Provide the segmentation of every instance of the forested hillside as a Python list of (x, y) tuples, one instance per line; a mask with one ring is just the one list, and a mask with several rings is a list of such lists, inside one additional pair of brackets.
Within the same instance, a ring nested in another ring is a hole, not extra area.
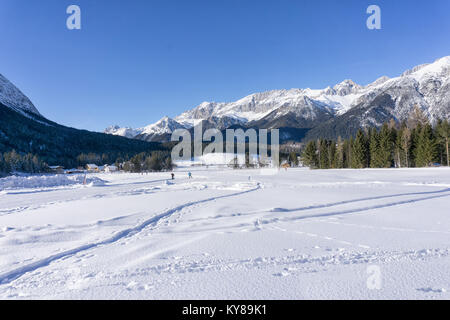
[(12, 109), (0, 104), (0, 171), (5, 171), (13, 165), (13, 170), (32, 172), (39, 171), (45, 164), (52, 165), (61, 165), (67, 168), (83, 165), (87, 160), (98, 164), (113, 163), (118, 160), (125, 161), (142, 152), (162, 151), (165, 156), (169, 156), (168, 147), (158, 143), (152, 143), (83, 130), (66, 127), (50, 121), (39, 115), (23, 112), (19, 113)]

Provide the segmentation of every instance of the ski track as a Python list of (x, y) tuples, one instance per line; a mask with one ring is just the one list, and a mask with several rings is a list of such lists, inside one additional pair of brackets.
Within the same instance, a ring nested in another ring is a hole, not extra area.
[[(113, 188), (119, 186), (127, 185), (144, 184), (150, 186), (146, 188), (134, 189), (126, 191), (114, 191), (106, 193), (102, 193), (93, 195), (82, 196), (81, 198), (73, 198), (57, 201), (45, 202), (41, 204), (32, 206), (23, 206), (11, 208), (6, 208), (0, 209), (0, 216), (5, 215), (23, 212), (23, 211), (32, 210), (43, 208), (57, 204), (83, 200), (106, 198), (112, 198), (118, 196), (130, 196), (152, 194), (157, 190), (162, 191), (160, 187), (154, 185), (154, 183), (160, 182), (167, 181), (167, 179), (159, 179), (161, 180), (156, 180), (144, 182), (138, 182), (127, 184), (117, 184), (102, 186), (94, 186), (94, 188)], [(16, 192), (6, 191), (5, 195), (18, 195), (26, 193), (37, 193), (55, 191), (67, 191), (73, 189), (85, 188), (83, 187), (70, 187), (66, 188), (59, 188), (47, 190), (42, 190), (22, 192)], [(176, 190), (163, 190), (166, 191), (178, 191)]]
[(261, 188), (260, 183), (257, 183), (257, 187), (244, 191), (221, 196), (213, 197), (183, 204), (168, 210), (145, 221), (135, 227), (126, 229), (118, 232), (113, 236), (107, 239), (97, 242), (91, 243), (53, 255), (22, 267), (0, 274), (0, 285), (7, 284), (19, 278), (25, 274), (36, 270), (46, 266), (53, 262), (93, 248), (114, 243), (129, 236), (132, 236), (140, 232), (148, 226), (159, 222), (163, 219), (169, 217), (175, 213), (188, 207), (221, 199), (243, 195), (252, 192), (259, 190)]
[[(347, 214), (358, 213), (372, 210), (408, 204), (429, 200), (446, 197), (450, 196), (450, 192), (446, 194), (444, 194), (426, 197), (419, 198), (400, 201), (384, 204), (364, 207), (339, 211), (336, 211), (311, 215), (301, 217), (297, 217), (290, 219), (286, 220), (295, 220), (313, 218), (322, 217), (326, 217), (338, 215), (343, 215)], [(295, 212), (300, 210), (294, 209), (286, 209), (286, 212)], [(450, 189), (446, 189), (441, 191), (435, 192), (436, 193), (448, 192)], [(300, 209), (303, 210), (305, 209)]]
[[(395, 202), (383, 205), (354, 209), (356, 211), (364, 211), (398, 205), (442, 197), (450, 196), (450, 188), (439, 190), (440, 191), (419, 192), (388, 195), (355, 199), (316, 205), (308, 206), (297, 208), (273, 208), (265, 210), (248, 212), (244, 213), (240, 212), (229, 215), (223, 215), (207, 218), (192, 219), (188, 221), (193, 222), (212, 219), (211, 218), (219, 219), (224, 218), (229, 218), (237, 216), (246, 216), (267, 213), (275, 213), (307, 211), (317, 209), (327, 208), (354, 203), (398, 197), (431, 194), (439, 194), (449, 192), (448, 194), (441, 195)], [(313, 215), (300, 218), (322, 217), (320, 213), (319, 215)], [(352, 210), (348, 210), (341, 213), (336, 213), (337, 215), (354, 212)], [(328, 214), (324, 212), (323, 216), (327, 216)], [(329, 214), (333, 215), (333, 213)]]
[[(258, 225), (266, 225), (283, 222), (297, 222), (305, 220), (310, 220), (316, 218), (323, 218), (351, 214), (360, 214), (367, 213), (367, 211), (381, 209), (389, 207), (397, 206), (446, 197), (450, 196), (450, 192), (447, 194), (441, 194), (432, 196), (406, 200), (371, 206), (368, 206), (339, 211), (334, 211), (314, 214), (282, 218), (279, 217), (275, 218), (258, 218)], [(323, 208), (363, 201), (362, 199), (345, 201), (329, 204), (292, 209), (278, 208), (265, 211), (252, 212), (252, 213), (235, 214), (227, 216), (218, 216), (207, 219), (193, 219), (188, 221), (194, 222), (202, 220), (206, 220), (228, 218), (241, 215), (241, 216), (258, 214), (263, 213), (276, 213), (274, 212), (288, 213), (311, 210), (319, 208)], [(229, 229), (233, 229), (246, 226), (255, 226), (255, 220), (251, 223), (240, 223), (236, 225), (232, 225), (225, 227), (221, 227), (222, 230)], [(441, 193), (450, 191), (449, 189), (433, 192), (427, 192), (424, 194), (435, 193)], [(433, 233), (442, 233), (446, 234), (449, 232), (431, 230), (426, 232)], [(202, 229), (193, 232), (214, 231), (214, 229)], [(365, 201), (384, 198), (386, 197), (382, 197), (366, 198)]]
[(445, 234), (449, 234), (450, 236), (450, 231), (427, 230), (414, 229), (410, 228), (408, 228), (388, 227), (380, 226), (374, 226), (361, 224), (347, 223), (334, 221), (324, 220), (317, 220), (317, 222), (332, 224), (339, 225), (348, 226), (365, 229), (375, 229), (387, 231), (409, 232), (420, 233), (428, 233)]

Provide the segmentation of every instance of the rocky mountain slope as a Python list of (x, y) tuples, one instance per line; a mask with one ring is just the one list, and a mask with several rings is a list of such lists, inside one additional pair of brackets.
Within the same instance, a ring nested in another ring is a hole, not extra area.
[(7, 107), (12, 109), (23, 114), (31, 115), (40, 115), (39, 112), (30, 100), (15, 86), (7, 79), (0, 73), (0, 103)]

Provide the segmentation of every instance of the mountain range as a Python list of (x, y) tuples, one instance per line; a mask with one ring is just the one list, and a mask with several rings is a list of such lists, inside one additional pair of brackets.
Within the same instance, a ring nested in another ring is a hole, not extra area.
[(174, 118), (164, 117), (159, 121), (146, 127), (137, 129), (114, 126), (105, 130), (106, 134), (66, 127), (45, 118), (25, 95), (0, 73), (0, 153), (13, 150), (23, 154), (28, 153), (36, 155), (49, 164), (70, 166), (77, 165), (77, 157), (81, 154), (95, 153), (110, 162), (142, 152), (147, 152), (155, 150), (168, 151), (171, 146), (159, 143), (169, 141), (172, 131), (181, 128), (191, 129), (201, 122), (204, 129), (213, 128), (224, 130), (228, 128), (279, 128), (281, 141), (303, 141), (319, 137), (334, 138), (338, 136), (347, 137), (355, 133), (358, 129), (371, 126), (378, 127), (383, 123), (392, 119), (399, 121), (406, 120), (415, 106), (420, 107), (431, 122), (441, 119), (450, 119), (450, 56), (437, 60), (433, 63), (417, 66), (396, 78), (381, 77), (369, 85), (361, 86), (350, 80), (346, 80), (334, 86), (319, 90), (305, 89), (276, 90), (253, 94), (234, 102), (226, 103), (206, 102)]
[(209, 127), (213, 127), (223, 130), (234, 127), (265, 129), (279, 128), (281, 140), (301, 141), (319, 137), (332, 138), (339, 136), (347, 137), (353, 134), (360, 128), (381, 126), (385, 122), (393, 119), (399, 122), (405, 120), (416, 105), (420, 107), (431, 122), (441, 119), (450, 119), (450, 55), (437, 60), (433, 63), (420, 65), (395, 78), (381, 77), (372, 83), (362, 86), (351, 80), (346, 80), (334, 86), (319, 90), (303, 89), (276, 90), (252, 94), (237, 101), (228, 103), (204, 102), (174, 118), (165, 117), (153, 124), (138, 129), (116, 126), (108, 127), (104, 133), (149, 141), (169, 142), (172, 131), (179, 128), (191, 129), (200, 122)]

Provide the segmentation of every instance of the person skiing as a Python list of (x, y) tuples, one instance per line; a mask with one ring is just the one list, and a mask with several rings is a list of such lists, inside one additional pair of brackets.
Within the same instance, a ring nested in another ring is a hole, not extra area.
[(188, 178), (191, 179), (192, 179), (192, 173), (190, 172), (188, 172)]
[(171, 173), (171, 177), (173, 181), (175, 178), (175, 174), (173, 173)]

